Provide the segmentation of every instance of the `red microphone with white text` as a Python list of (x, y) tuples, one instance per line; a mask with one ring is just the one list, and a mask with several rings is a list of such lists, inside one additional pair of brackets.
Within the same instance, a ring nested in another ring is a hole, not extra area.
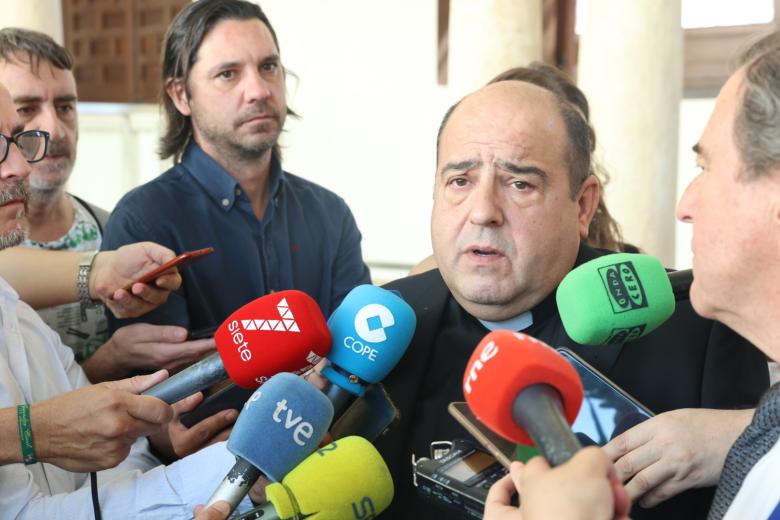
[(506, 439), (520, 444), (537, 446), (550, 464), (556, 466), (566, 462), (581, 446), (569, 426), (577, 417), (584, 395), (582, 384), (573, 366), (551, 347), (536, 339), (520, 333), (502, 330), (488, 333), (476, 348), (467, 366), (463, 382), (466, 401), (477, 418), (492, 430)]
[(316, 364), (329, 352), (332, 340), (326, 321), (317, 303), (302, 291), (286, 290), (261, 297), (243, 306), (228, 317), (217, 330), (214, 337), (218, 352), (208, 357), (144, 392), (168, 403), (173, 403), (223, 380), (228, 377), (239, 386), (248, 389), (257, 388), (274, 375), (281, 372), (303, 373)]

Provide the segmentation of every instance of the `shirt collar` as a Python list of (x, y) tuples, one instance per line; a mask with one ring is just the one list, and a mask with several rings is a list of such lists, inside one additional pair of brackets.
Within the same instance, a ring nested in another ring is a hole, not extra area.
[[(204, 189), (213, 202), (224, 211), (228, 211), (234, 206), (237, 196), (243, 191), (237, 181), (215, 160), (203, 151), (198, 144), (192, 141), (183, 154), (181, 164), (184, 168)], [(269, 175), (270, 188), (269, 193), (269, 206), (274, 204), (277, 196), (285, 177), (276, 153), (272, 153)]]
[(533, 317), (532, 312), (528, 311), (509, 319), (496, 322), (479, 319), (479, 322), (486, 328), (491, 331), (500, 330), (507, 330), (520, 331), (530, 327), (533, 323)]

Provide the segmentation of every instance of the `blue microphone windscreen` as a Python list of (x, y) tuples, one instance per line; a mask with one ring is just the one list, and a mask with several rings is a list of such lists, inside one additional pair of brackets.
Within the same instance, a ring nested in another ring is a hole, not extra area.
[[(333, 345), (327, 357), (330, 363), (339, 367), (348, 374), (352, 374), (369, 383), (379, 383), (394, 368), (407, 349), (416, 328), (416, 316), (411, 307), (397, 295), (382, 288), (371, 285), (361, 285), (350, 291), (328, 320), (328, 324), (333, 340)], [(329, 366), (322, 370), (323, 375), (339, 386), (357, 395), (363, 395), (364, 389), (361, 385), (349, 381), (349, 377)]]
[(279, 481), (292, 469), (317, 448), (332, 420), (334, 412), (332, 405), (325, 395), (302, 378), (290, 373), (281, 373), (272, 377), (249, 398), (239, 416), (231, 433), (227, 446), (234, 455), (244, 458), (271, 480)]

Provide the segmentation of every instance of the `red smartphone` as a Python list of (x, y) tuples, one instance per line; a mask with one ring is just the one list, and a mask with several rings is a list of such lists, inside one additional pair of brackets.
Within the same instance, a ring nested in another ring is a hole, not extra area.
[(172, 267), (180, 267), (188, 265), (196, 260), (205, 256), (213, 252), (213, 247), (209, 247), (201, 249), (185, 252), (147, 273), (130, 283), (126, 285), (123, 289), (130, 291), (130, 288), (136, 283), (147, 283), (155, 279)]

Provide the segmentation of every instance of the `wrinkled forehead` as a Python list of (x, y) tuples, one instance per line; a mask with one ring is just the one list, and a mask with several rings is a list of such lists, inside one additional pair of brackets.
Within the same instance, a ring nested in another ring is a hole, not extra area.
[(76, 97), (76, 82), (72, 71), (58, 68), (52, 62), (41, 58), (34, 69), (28, 61), (8, 60), (0, 60), (0, 81), (4, 82), (13, 99), (21, 97), (35, 97), (40, 98), (69, 96)]
[(0, 82), (0, 133), (10, 136), (21, 130), (22, 125), (17, 114), (11, 98), (10, 94), (4, 85)]

